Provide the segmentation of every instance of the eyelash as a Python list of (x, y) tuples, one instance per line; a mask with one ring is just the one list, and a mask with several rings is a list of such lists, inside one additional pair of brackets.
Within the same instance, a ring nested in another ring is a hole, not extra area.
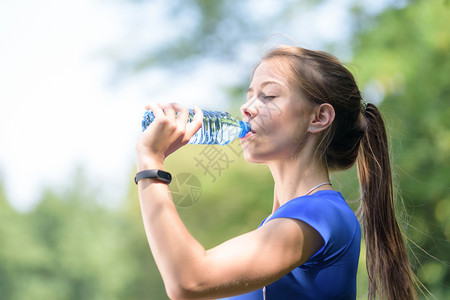
[(260, 97), (264, 100), (272, 100), (277, 97), (273, 96), (266, 96), (264, 95)]
[[(261, 99), (265, 101), (269, 101), (272, 100), (276, 98), (276, 96), (267, 96), (263, 94), (259, 96), (260, 98)], [(249, 101), (250, 99), (251, 98), (247, 98), (246, 101)]]

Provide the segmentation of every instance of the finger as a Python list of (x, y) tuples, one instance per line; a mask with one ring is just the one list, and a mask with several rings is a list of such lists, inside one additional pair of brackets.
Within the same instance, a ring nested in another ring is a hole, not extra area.
[(169, 120), (171, 121), (175, 121), (176, 117), (176, 114), (174, 109), (172, 105), (173, 104), (170, 104), (164, 103), (160, 105), (164, 112), (164, 113)]
[(158, 119), (165, 118), (165, 115), (162, 109), (159, 104), (153, 103), (152, 103), (148, 105), (147, 104), (147, 108), (152, 111), (154, 116), (155, 116), (155, 119)]
[(194, 106), (194, 117), (191, 123), (188, 124), (186, 129), (186, 133), (189, 138), (191, 137), (202, 127), (203, 123), (204, 115), (203, 117), (203, 112), (198, 106)]
[(172, 107), (175, 109), (177, 116), (177, 125), (182, 127), (183, 129), (186, 125), (188, 120), (189, 114), (189, 113), (188, 109), (184, 107), (184, 106), (177, 103), (171, 103)]

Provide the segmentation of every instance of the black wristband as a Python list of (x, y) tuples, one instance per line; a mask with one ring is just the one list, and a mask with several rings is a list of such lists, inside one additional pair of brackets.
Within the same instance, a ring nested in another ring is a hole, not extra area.
[(151, 169), (153, 170), (145, 170), (137, 173), (135, 177), (135, 182), (137, 185), (139, 180), (148, 178), (149, 179), (154, 179), (168, 184), (171, 182), (172, 178), (171, 174), (167, 172), (161, 170), (155, 169)]

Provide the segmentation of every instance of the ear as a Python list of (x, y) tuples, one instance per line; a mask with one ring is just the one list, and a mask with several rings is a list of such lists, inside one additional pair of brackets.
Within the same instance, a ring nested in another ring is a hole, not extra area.
[(332, 105), (328, 103), (324, 103), (315, 108), (313, 117), (312, 118), (308, 131), (312, 133), (316, 133), (320, 132), (324, 130), (330, 126), (334, 120), (335, 116), (335, 111)]

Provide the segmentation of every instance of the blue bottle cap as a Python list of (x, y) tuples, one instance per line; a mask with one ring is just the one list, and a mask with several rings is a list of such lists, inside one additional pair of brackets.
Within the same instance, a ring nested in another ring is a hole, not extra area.
[(247, 133), (251, 131), (251, 128), (249, 122), (239, 121), (240, 128), (240, 132), (238, 136), (239, 138), (243, 138)]

